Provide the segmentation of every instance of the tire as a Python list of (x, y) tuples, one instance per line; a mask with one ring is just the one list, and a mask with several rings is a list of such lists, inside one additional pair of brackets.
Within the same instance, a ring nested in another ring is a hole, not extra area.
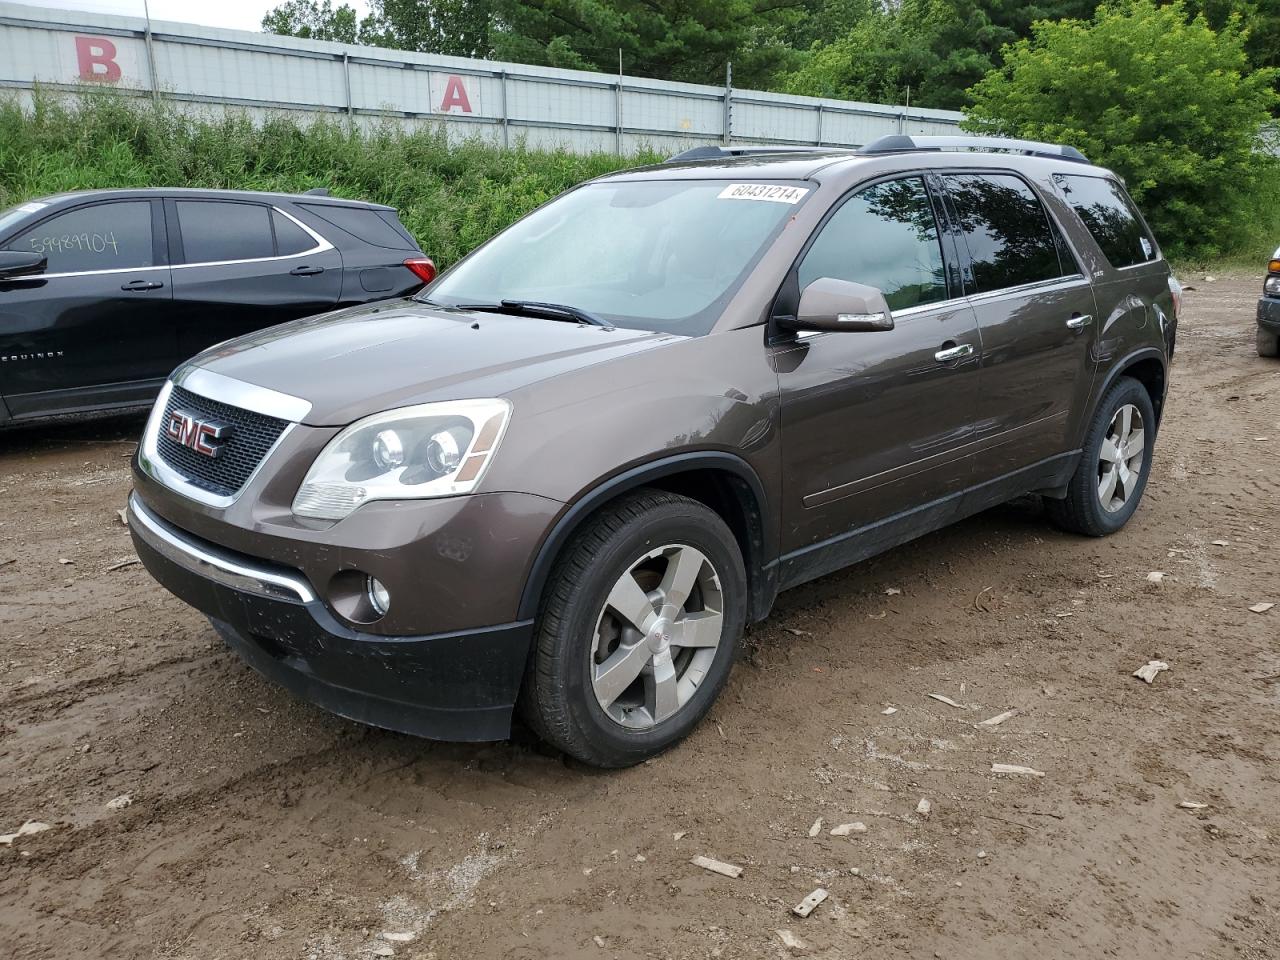
[(1280, 356), (1280, 334), (1272, 333), (1260, 326), (1256, 329), (1256, 339), (1257, 353), (1259, 357), (1275, 357)]
[[(1067, 486), (1067, 493), (1064, 499), (1045, 499), (1046, 510), (1052, 522), (1064, 530), (1082, 535), (1098, 537), (1111, 534), (1123, 527), (1137, 509), (1150, 473), (1156, 422), (1151, 399), (1145, 387), (1136, 379), (1121, 376), (1099, 403), (1086, 435), (1081, 459)], [(1135, 417), (1140, 417), (1142, 441), (1140, 462), (1134, 457), (1132, 433), (1123, 448), (1113, 441), (1123, 426), (1121, 412), (1128, 408), (1130, 429), (1136, 429)], [(1104, 503), (1103, 495), (1111, 473), (1118, 473), (1113, 492)], [(1118, 455), (1119, 461), (1103, 458)], [(1126, 471), (1118, 471), (1122, 462)]]
[[(726, 682), (737, 654), (746, 618), (747, 590), (743, 558), (733, 534), (717, 513), (693, 499), (646, 488), (602, 508), (575, 534), (554, 568), (545, 591), (519, 706), (526, 723), (546, 742), (588, 765), (609, 768), (631, 766), (657, 754), (686, 736), (704, 716)], [(675, 607), (685, 582), (692, 584), (679, 608)], [(633, 611), (631, 620), (618, 612), (626, 607)], [(652, 624), (643, 634), (635, 621)], [(633, 680), (626, 679), (643, 662)]]

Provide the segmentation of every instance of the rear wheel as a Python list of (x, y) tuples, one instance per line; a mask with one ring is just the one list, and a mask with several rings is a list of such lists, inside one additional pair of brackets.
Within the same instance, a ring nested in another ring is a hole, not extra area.
[(1141, 382), (1122, 376), (1103, 398), (1087, 433), (1080, 462), (1067, 487), (1067, 496), (1060, 500), (1046, 499), (1046, 508), (1051, 520), (1065, 530), (1089, 536), (1103, 536), (1119, 530), (1135, 512), (1145, 489), (1150, 470), (1152, 448), (1155, 436), (1155, 415), (1149, 394)]
[(628, 767), (656, 754), (688, 734), (708, 710), (729, 675), (746, 618), (746, 581), (743, 561), (734, 536), (720, 517), (700, 502), (661, 491), (642, 491), (601, 510), (575, 537), (553, 571), (538, 624), (535, 648), (520, 702), (523, 716), (543, 739), (578, 759), (598, 767)]
[(1257, 353), (1261, 357), (1275, 357), (1280, 356), (1280, 334), (1270, 332), (1259, 325), (1256, 334)]

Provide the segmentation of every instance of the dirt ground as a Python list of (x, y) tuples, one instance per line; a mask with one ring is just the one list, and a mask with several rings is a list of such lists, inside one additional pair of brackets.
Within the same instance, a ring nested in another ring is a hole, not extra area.
[[(1280, 365), (1254, 355), (1252, 315), (1261, 278), (1199, 279), (1187, 297), (1171, 396), (1145, 501), (1131, 525), (1109, 540), (1084, 540), (1053, 531), (1034, 502), (1010, 505), (783, 596), (770, 620), (750, 631), (748, 653), (707, 722), (683, 745), (633, 770), (606, 774), (578, 768), (522, 739), (488, 746), (437, 744), (363, 728), (293, 700), (230, 656), (200, 616), (160, 590), (136, 563), (121, 519), (138, 416), (8, 431), (0, 445), (0, 833), (35, 818), (54, 828), (0, 847), (0, 956), (27, 958), (438, 958), (722, 958), (795, 956), (776, 931), (789, 931), (814, 958), (1278, 958), (1280, 945)], [(690, 865), (698, 853), (743, 865), (736, 881)], [(789, 910), (818, 885), (831, 895), (807, 920)], [(1151, 658), (1171, 665), (1150, 687), (1130, 674)], [(992, 763), (1028, 765), (1044, 777), (993, 775)], [(861, 820), (868, 832), (837, 839), (830, 827)], [(993, 729), (975, 724), (1012, 707), (1018, 714)]]

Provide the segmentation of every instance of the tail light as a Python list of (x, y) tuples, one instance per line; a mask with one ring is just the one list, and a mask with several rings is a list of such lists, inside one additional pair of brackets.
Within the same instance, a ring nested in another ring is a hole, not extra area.
[(420, 258), (411, 258), (404, 260), (403, 265), (411, 271), (425, 284), (430, 283), (437, 276), (437, 270), (433, 261), (425, 256)]

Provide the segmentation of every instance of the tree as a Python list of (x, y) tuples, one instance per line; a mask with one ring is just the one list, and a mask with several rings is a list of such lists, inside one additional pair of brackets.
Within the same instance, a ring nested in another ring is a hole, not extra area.
[(981, 79), (995, 64), (995, 55), (1002, 45), (1017, 38), (1011, 30), (995, 25), (980, 6), (967, 0), (903, 0), (899, 5), (874, 7), (843, 36), (831, 42), (815, 44), (803, 66), (781, 82), (787, 91), (800, 94), (877, 102), (903, 102), (909, 88), (911, 102), (923, 106), (956, 109), (964, 105), (964, 89)]
[(765, 86), (793, 54), (782, 34), (820, 4), (818, 0), (522, 0), (501, 0), (492, 37), (495, 55), (500, 59), (616, 73), (620, 50), (625, 72), (635, 75), (700, 83), (723, 83), (726, 64), (732, 61), (735, 83), (741, 86)]
[(496, 59), (612, 73), (617, 71), (620, 50), (625, 72), (654, 78), (719, 84), (724, 80), (726, 64), (733, 62), (735, 81), (742, 86), (768, 86), (781, 69), (795, 65), (792, 37), (803, 34), (810, 14), (829, 3), (835, 8), (866, 3), (871, 0), (374, 0), (371, 14), (358, 24), (350, 6), (331, 7), (331, 0), (289, 0), (263, 17), (264, 31), (407, 50)]
[(264, 15), (262, 29), (270, 33), (396, 49), (469, 57), (488, 56), (490, 30), (498, 0), (373, 0), (370, 14), (361, 20), (354, 9), (345, 3), (334, 9), (331, 0), (289, 0)]
[(334, 9), (330, 0), (289, 0), (264, 15), (261, 28), (266, 32), (312, 39), (351, 43), (357, 42), (358, 32), (358, 21), (356, 11), (345, 3)]
[(1100, 5), (1092, 19), (1035, 23), (1032, 36), (1006, 50), (1005, 63), (970, 90), (974, 103), (965, 124), (970, 130), (1072, 144), (1092, 160), (1120, 173), (1168, 249), (1211, 257), (1231, 244), (1255, 190), (1276, 173), (1274, 160), (1256, 149), (1275, 97), (1273, 69), (1250, 70), (1239, 19), (1234, 17), (1216, 32), (1200, 14), (1191, 19), (1180, 2), (1158, 7), (1150, 0), (1134, 0)]

